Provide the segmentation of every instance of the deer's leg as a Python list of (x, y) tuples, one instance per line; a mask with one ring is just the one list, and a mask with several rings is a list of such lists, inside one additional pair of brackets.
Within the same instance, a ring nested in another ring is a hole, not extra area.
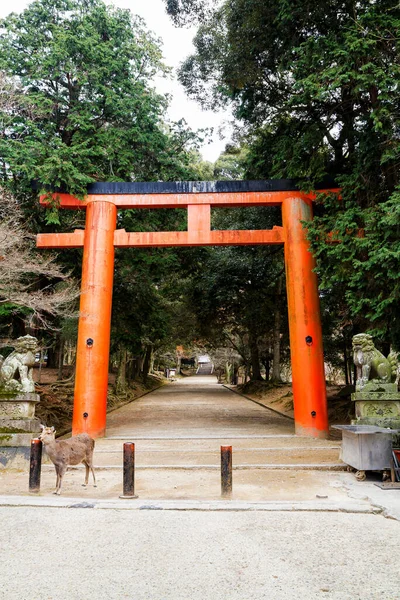
[(89, 453), (85, 456), (87, 456), (86, 460), (84, 461), (87, 466), (87, 477), (86, 484), (88, 483), (88, 479), (89, 467), (91, 471), (93, 477), (94, 487), (97, 487), (96, 482), (95, 474), (93, 464), (93, 452), (91, 453)]
[(60, 477), (59, 473), (59, 469), (58, 465), (53, 465), (55, 466), (56, 474), (56, 484), (55, 491), (52, 493), (57, 494), (58, 488), (59, 490)]
[(64, 475), (67, 469), (67, 466), (65, 465), (60, 465), (59, 468), (59, 481), (58, 488), (55, 493), (58, 495), (60, 495), (61, 491), (62, 481)]
[(85, 488), (88, 484), (89, 476), (89, 466), (87, 461), (83, 461), (83, 463), (85, 466), (85, 480), (84, 484), (82, 484)]
[(93, 465), (92, 460), (91, 460), (89, 465), (92, 473), (94, 485), (94, 487), (97, 487), (95, 475), (94, 469)]

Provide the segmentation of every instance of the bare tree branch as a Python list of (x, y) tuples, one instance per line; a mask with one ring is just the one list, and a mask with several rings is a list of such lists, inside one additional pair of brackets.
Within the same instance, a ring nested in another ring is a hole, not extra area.
[(69, 273), (64, 272), (57, 263), (55, 254), (47, 252), (38, 252), (35, 247), (35, 236), (28, 231), (23, 224), (23, 215), (17, 200), (4, 190), (0, 188), (0, 304), (10, 303), (18, 307), (26, 308), (30, 311), (36, 326), (51, 328), (51, 320), (55, 317), (72, 317), (76, 312), (76, 299), (79, 295), (76, 283), (71, 277)]

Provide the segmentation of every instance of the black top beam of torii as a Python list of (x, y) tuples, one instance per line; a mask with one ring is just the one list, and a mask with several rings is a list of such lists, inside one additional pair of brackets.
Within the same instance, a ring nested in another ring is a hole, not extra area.
[[(152, 182), (97, 182), (87, 185), (87, 195), (116, 195), (121, 194), (125, 195), (148, 194), (182, 194), (205, 193), (228, 193), (261, 192), (300, 191), (299, 182), (293, 179), (272, 179), (268, 180), (238, 180), (216, 181), (190, 181)], [(336, 189), (338, 187), (332, 178), (327, 177), (316, 185), (309, 185), (309, 189), (318, 190)], [(66, 189), (45, 187), (50, 192), (57, 193), (67, 193)], [(34, 189), (44, 189), (36, 181), (33, 185)]]

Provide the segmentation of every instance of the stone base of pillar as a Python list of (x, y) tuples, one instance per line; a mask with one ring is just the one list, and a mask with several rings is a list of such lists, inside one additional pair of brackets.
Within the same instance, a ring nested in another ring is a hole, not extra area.
[(30, 451), (30, 445), (32, 438), (36, 436), (40, 431), (40, 421), (34, 416), (36, 404), (40, 401), (39, 395), (35, 393), (4, 394), (4, 391), (0, 396), (0, 469), (15, 468), (23, 468), (29, 465)]
[(386, 384), (370, 382), (363, 389), (352, 394), (351, 398), (355, 403), (355, 414), (356, 418), (351, 422), (355, 425), (376, 425), (376, 426), (394, 429), (400, 429), (400, 395), (396, 384)]

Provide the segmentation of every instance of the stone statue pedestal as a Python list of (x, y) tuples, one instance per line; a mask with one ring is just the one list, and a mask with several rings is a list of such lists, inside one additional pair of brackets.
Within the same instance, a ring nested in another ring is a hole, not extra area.
[(351, 395), (351, 399), (355, 402), (355, 411), (356, 419), (351, 421), (353, 425), (375, 425), (381, 427), (396, 429), (400, 429), (400, 394), (395, 383), (378, 383), (371, 381)]
[(25, 468), (29, 464), (31, 440), (40, 432), (40, 424), (39, 419), (35, 418), (35, 408), (40, 399), (39, 395), (35, 393), (19, 393), (13, 394), (0, 392), (0, 469), (9, 468)]

